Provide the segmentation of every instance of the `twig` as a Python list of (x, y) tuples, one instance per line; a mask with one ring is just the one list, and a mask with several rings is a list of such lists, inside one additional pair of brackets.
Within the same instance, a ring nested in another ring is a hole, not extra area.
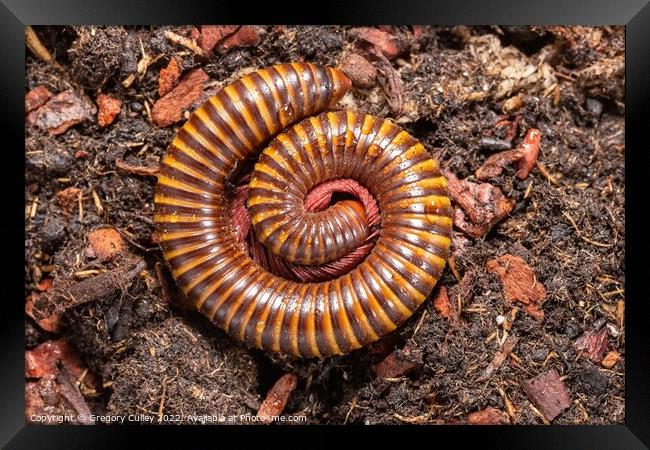
[(346, 424), (351, 413), (356, 406), (357, 400), (357, 399), (355, 396), (351, 402), (351, 405), (347, 413), (346, 414), (344, 421), (344, 425)]
[(40, 59), (48, 63), (51, 63), (53, 67), (60, 71), (63, 71), (63, 67), (55, 61), (53, 57), (49, 51), (42, 43), (36, 34), (31, 26), (26, 26), (25, 36), (26, 44), (32, 53)]
[(181, 45), (192, 51), (200, 56), (205, 56), (205, 54), (201, 48), (192, 40), (171, 31), (165, 31), (164, 36), (173, 43)]
[(163, 378), (162, 383), (162, 393), (159, 405), (158, 414), (158, 423), (161, 423), (162, 421), (164, 408), (164, 404), (166, 392), (166, 383), (167, 379), (166, 374)]
[(99, 197), (95, 189), (93, 188), (91, 192), (92, 194), (94, 203), (98, 213), (103, 215), (104, 210), (103, 206)]
[(83, 212), (83, 194), (82, 190), (79, 190), (78, 197), (78, 203), (79, 209), (78, 218), (79, 222), (82, 222), (83, 220), (84, 215)]
[(550, 182), (554, 185), (559, 185), (558, 181), (551, 175), (543, 164), (539, 161), (536, 162), (537, 167), (542, 175)]
[(125, 161), (121, 159), (117, 159), (115, 163), (117, 168), (134, 174), (146, 176), (158, 176), (159, 167), (134, 166), (125, 162)]
[(606, 244), (594, 241), (584, 236), (573, 219), (569, 214), (562, 210), (562, 213), (570, 222), (572, 226), (575, 230), (579, 237), (586, 242), (595, 246), (603, 248), (609, 248), (613, 246), (613, 244)]

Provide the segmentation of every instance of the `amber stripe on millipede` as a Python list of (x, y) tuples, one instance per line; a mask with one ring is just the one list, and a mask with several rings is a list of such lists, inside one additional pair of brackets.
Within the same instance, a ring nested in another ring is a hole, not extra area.
[[(429, 295), (443, 270), (450, 248), (451, 216), (445, 181), (435, 162), (419, 142), (395, 124), (373, 116), (341, 111), (316, 114), (334, 106), (350, 88), (350, 80), (336, 69), (305, 63), (276, 65), (250, 73), (223, 89), (195, 111), (173, 140), (163, 160), (155, 196), (157, 234), (166, 259), (179, 286), (202, 313), (233, 336), (261, 349), (308, 357), (345, 353), (374, 341), (404, 322)], [(351, 272), (331, 281), (301, 284), (271, 274), (253, 262), (236, 239), (228, 218), (227, 178), (237, 163), (255, 155), (260, 146), (292, 123), (305, 119), (274, 139), (259, 157), (250, 184), (248, 206), (255, 235), (273, 252), (298, 264), (320, 264), (337, 259), (366, 238), (365, 212), (353, 202), (339, 202), (322, 212), (314, 213), (304, 211), (304, 197), (315, 185), (334, 178), (352, 178), (365, 185), (377, 200), (382, 217), (380, 234), (369, 256)]]

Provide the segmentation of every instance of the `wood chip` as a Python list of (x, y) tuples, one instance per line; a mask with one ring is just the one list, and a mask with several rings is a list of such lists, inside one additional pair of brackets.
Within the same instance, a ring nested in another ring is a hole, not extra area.
[(125, 249), (125, 243), (122, 237), (116, 229), (112, 228), (103, 228), (92, 231), (88, 236), (89, 244), (87, 251), (88, 255), (96, 258), (101, 262), (107, 262), (113, 259)]
[(512, 303), (517, 302), (524, 304), (524, 310), (536, 319), (541, 321), (544, 317), (544, 312), (539, 308), (546, 298), (546, 291), (542, 283), (538, 281), (534, 272), (526, 263), (523, 259), (513, 255), (506, 254), (498, 258), (490, 260), (486, 263), (487, 270), (499, 276), (504, 290), (504, 295), (507, 301)]
[(571, 405), (571, 401), (567, 390), (559, 375), (555, 369), (544, 372), (533, 378), (521, 382), (522, 388), (529, 399), (541, 414), (550, 422)]
[(257, 413), (261, 423), (269, 424), (274, 421), (276, 417), (282, 413), (291, 394), (297, 385), (298, 378), (295, 374), (287, 373), (282, 376), (273, 386), (268, 393), (265, 399), (262, 403)]
[(488, 407), (481, 410), (473, 412), (469, 414), (467, 419), (467, 423), (473, 425), (500, 425), (508, 423), (508, 416), (502, 411), (496, 408), (492, 407)]
[(492, 360), (477, 380), (477, 382), (483, 382), (488, 380), (494, 373), (503, 363), (507, 357), (512, 351), (518, 342), (519, 338), (515, 336), (509, 336), (503, 344), (501, 349), (496, 353)]
[(192, 71), (183, 77), (176, 87), (163, 97), (156, 101), (151, 111), (151, 117), (153, 121), (157, 126), (164, 127), (169, 126), (183, 119), (183, 113), (190, 108), (202, 98), (205, 84), (209, 79), (208, 75), (200, 68)]

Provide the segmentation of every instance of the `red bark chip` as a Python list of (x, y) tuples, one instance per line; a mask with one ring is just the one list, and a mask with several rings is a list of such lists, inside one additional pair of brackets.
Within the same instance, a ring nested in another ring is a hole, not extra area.
[(339, 69), (347, 75), (355, 87), (367, 88), (371, 87), (375, 84), (377, 76), (377, 71), (375, 67), (362, 56), (355, 53), (347, 53), (342, 59), (339, 64)]
[(92, 231), (88, 236), (89, 244), (89, 253), (96, 257), (99, 261), (104, 262), (109, 261), (123, 251), (125, 246), (122, 236), (113, 228), (103, 228)]
[(177, 84), (181, 74), (181, 69), (176, 58), (175, 57), (171, 57), (167, 66), (160, 70), (158, 82), (159, 86), (158, 92), (160, 97), (164, 96), (172, 90)]
[(499, 425), (508, 423), (508, 416), (502, 411), (496, 408), (492, 407), (488, 407), (478, 411), (473, 412), (468, 415), (467, 423), (474, 425)]
[(541, 133), (538, 129), (532, 128), (527, 131), (527, 132), (523, 142), (520, 148), (524, 154), (518, 165), (518, 171), (516, 176), (521, 179), (525, 179), (535, 166), (539, 150), (541, 139)]
[(615, 351), (610, 351), (603, 359), (601, 363), (603, 367), (607, 368), (611, 368), (616, 364), (620, 357), (619, 353)]
[(389, 60), (394, 58), (405, 51), (405, 45), (395, 36), (389, 33), (376, 28), (366, 27), (358, 27), (350, 30), (349, 33), (351, 36), (364, 41), (372, 45), (384, 55)]
[[(55, 406), (60, 402), (60, 395), (56, 379), (56, 375), (51, 374), (35, 382), (25, 382), (25, 420), (30, 422), (34, 421), (35, 416), (39, 416), (56, 409)], [(50, 422), (44, 421), (44, 425), (53, 424), (57, 424), (57, 422)]]
[(25, 311), (28, 316), (35, 320), (39, 327), (46, 331), (56, 333), (60, 331), (61, 324), (60, 320), (62, 315), (59, 313), (52, 314), (42, 318), (39, 313), (34, 311), (34, 302), (38, 301), (39, 295), (35, 292), (33, 292), (27, 296), (25, 306)]
[(227, 37), (220, 42), (217, 48), (218, 48), (219, 53), (223, 53), (232, 48), (239, 47), (254, 46), (258, 45), (262, 34), (263, 34), (263, 29), (257, 26), (243, 25), (235, 33)]
[(421, 366), (421, 356), (418, 351), (413, 351), (407, 343), (403, 349), (397, 349), (391, 353), (379, 363), (373, 366), (373, 370), (378, 378), (397, 378), (405, 375), (411, 372)]
[(585, 354), (592, 361), (596, 363), (600, 363), (609, 344), (607, 329), (603, 327), (598, 331), (587, 331), (574, 342), (575, 347), (581, 354)]
[(73, 187), (69, 187), (60, 191), (55, 194), (55, 200), (58, 205), (64, 210), (69, 214), (78, 203), (78, 198), (81, 191), (79, 188)]
[(508, 302), (520, 302), (524, 304), (524, 310), (536, 319), (541, 321), (544, 317), (544, 314), (540, 307), (546, 297), (546, 292), (544, 286), (537, 280), (534, 272), (526, 263), (522, 258), (507, 254), (495, 259), (490, 260), (485, 264), (488, 271), (499, 276), (504, 290), (504, 296)]
[(25, 96), (25, 113), (28, 113), (43, 105), (51, 98), (52, 94), (48, 89), (43, 86), (39, 86), (29, 91)]
[(91, 120), (96, 112), (96, 108), (88, 98), (82, 95), (77, 95), (71, 88), (54, 96), (46, 103), (42, 106), (30, 112), (27, 116), (26, 120), (28, 125), (37, 127), (47, 131), (53, 135), (61, 134), (72, 126), (87, 120)]
[(97, 118), (98, 125), (102, 128), (111, 124), (119, 113), (123, 102), (108, 95), (100, 94), (97, 98), (97, 103), (99, 107)]
[(488, 183), (475, 183), (465, 180), (460, 180), (451, 172), (443, 169), (443, 175), (447, 178), (449, 195), (454, 202), (460, 206), (462, 210), (456, 209), (454, 216), (454, 224), (465, 233), (475, 238), (483, 237), (493, 226), (509, 214), (514, 207), (516, 201), (506, 198), (499, 188)]
[[(71, 375), (77, 379), (81, 377), (87, 369), (76, 349), (66, 339), (61, 339), (53, 341), (48, 341), (31, 350), (25, 351), (25, 378), (41, 378), (50, 375), (57, 375), (59, 370), (56, 364), (60, 361)], [(84, 382), (90, 386), (96, 387), (98, 383), (93, 374), (86, 372), (84, 378)]]
[(516, 149), (498, 153), (491, 155), (475, 173), (476, 178), (480, 180), (486, 180), (497, 176), (501, 174), (505, 166), (519, 160), (523, 157), (523, 151)]
[(440, 287), (436, 296), (433, 303), (435, 309), (442, 317), (448, 318), (451, 316), (452, 308), (448, 297), (447, 290), (444, 286), (440, 286)]
[(154, 105), (151, 113), (154, 123), (159, 126), (164, 127), (171, 125), (183, 119), (183, 112), (191, 107), (196, 101), (200, 99), (203, 92), (205, 83), (208, 81), (209, 77), (203, 70), (199, 68), (188, 73), (173, 90), (157, 101)]
[(227, 36), (231, 35), (238, 29), (238, 25), (203, 25), (201, 28), (201, 32), (199, 44), (202, 50), (207, 53), (211, 52), (217, 44), (223, 40)]
[(273, 386), (268, 393), (265, 399), (262, 403), (257, 413), (257, 415), (262, 423), (270, 423), (274, 420), (273, 417), (281, 414), (285, 407), (291, 393), (296, 388), (298, 379), (296, 375), (291, 373), (287, 373), (280, 378)]
[(548, 421), (551, 421), (572, 404), (566, 387), (554, 368), (531, 379), (523, 381), (521, 383), (522, 388), (529, 399)]

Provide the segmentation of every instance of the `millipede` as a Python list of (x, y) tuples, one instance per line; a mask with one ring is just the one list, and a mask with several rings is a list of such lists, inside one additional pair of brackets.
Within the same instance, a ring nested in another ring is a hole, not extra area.
[[(302, 357), (320, 357), (346, 353), (373, 342), (400, 326), (429, 296), (443, 271), (450, 252), (452, 220), (446, 180), (441, 174), (437, 163), (418, 140), (390, 120), (362, 113), (334, 109), (352, 83), (340, 70), (311, 63), (290, 63), (258, 69), (234, 81), (200, 106), (179, 130), (162, 161), (154, 198), (156, 235), (166, 261), (177, 284), (197, 310), (230, 335), (256, 348)], [(343, 256), (366, 238), (368, 230), (364, 209), (356, 200), (337, 200), (321, 212), (306, 211), (304, 201), (310, 191), (328, 180), (354, 179), (374, 196), (381, 216), (379, 232), (366, 258), (342, 276), (317, 282), (298, 282), (272, 273), (256, 262), (237, 238), (231, 222), (232, 175), (248, 161), (254, 161), (246, 203), (253, 232), (270, 252), (292, 263), (307, 266), (325, 264)]]

